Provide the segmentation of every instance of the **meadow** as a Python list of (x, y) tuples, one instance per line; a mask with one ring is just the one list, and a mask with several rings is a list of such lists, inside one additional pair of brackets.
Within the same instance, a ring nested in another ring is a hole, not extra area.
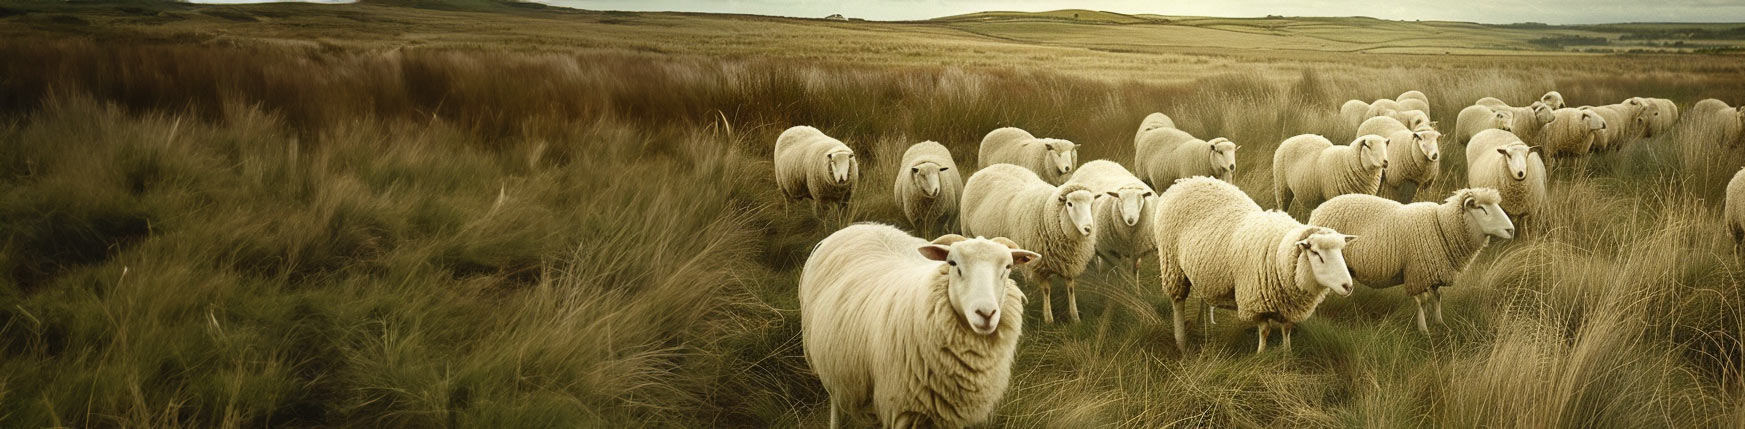
[[(1280, 140), (1305, 132), (1348, 140), (1352, 131), (1334, 123), (1339, 102), (1423, 90), (1445, 131), (1460, 108), (1485, 95), (1520, 104), (1555, 88), (1573, 105), (1613, 103), (1630, 96), (1745, 101), (1745, 61), (1722, 55), (1591, 55), (1549, 50), (1493, 55), (1410, 55), (1261, 47), (1245, 37), (1190, 39), (1166, 35), (1137, 49), (1099, 46), (1118, 23), (1078, 23), (1055, 29), (1056, 43), (1009, 39), (969, 22), (866, 23), (682, 14), (633, 14), (514, 8), (454, 11), (361, 3), (347, 6), (7, 6), (0, 29), (0, 184), (0, 426), (253, 427), (265, 426), (522, 427), (814, 427), (825, 423), (826, 395), (801, 356), (796, 281), (813, 243), (853, 221), (901, 222), (888, 187), (903, 148), (922, 139), (942, 142), (968, 167), (983, 133), (1005, 125), (1079, 142), (1081, 159), (1131, 160), (1133, 132), (1146, 113), (1165, 112), (1196, 136), (1225, 136), (1241, 145), (1235, 182), (1265, 207), (1272, 207), (1270, 153)], [(999, 427), (1301, 426), (1736, 427), (1745, 424), (1745, 268), (1721, 223), (1722, 190), (1745, 156), (1698, 127), (1682, 126), (1622, 151), (1554, 164), (1550, 207), (1517, 239), (1493, 244), (1445, 295), (1448, 326), (1422, 336), (1411, 324), (1415, 309), (1397, 288), (1331, 298), (1297, 332), (1293, 350), (1253, 354), (1254, 330), (1235, 320), (1193, 329), (1193, 353), (1176, 352), (1153, 260), (1138, 275), (1098, 269), (1079, 281), (1082, 323), (1043, 325), (1032, 286), (1012, 386), (991, 423)], [(863, 176), (851, 211), (829, 216), (785, 212), (769, 173), (774, 136), (791, 125), (816, 125), (860, 152)], [(1461, 149), (1445, 141), (1444, 179), (1418, 197), (1436, 201), (1465, 183)]]

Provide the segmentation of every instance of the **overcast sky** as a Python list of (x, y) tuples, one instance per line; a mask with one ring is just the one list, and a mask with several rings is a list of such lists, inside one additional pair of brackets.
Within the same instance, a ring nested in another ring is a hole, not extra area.
[(876, 20), (913, 20), (992, 10), (1046, 11), (1072, 8), (1102, 10), (1132, 14), (1149, 13), (1172, 15), (1247, 17), (1270, 15), (1305, 16), (1364, 16), (1401, 20), (1450, 20), (1492, 23), (1537, 22), (1565, 24), (1629, 22), (1745, 22), (1745, 0), (1384, 0), (1358, 1), (1336, 0), (1107, 0), (1075, 1), (1053, 0), (960, 1), (930, 0), (541, 0), (550, 4), (592, 10), (679, 11), (730, 13), (807, 17), (819, 17), (839, 13), (846, 16)]

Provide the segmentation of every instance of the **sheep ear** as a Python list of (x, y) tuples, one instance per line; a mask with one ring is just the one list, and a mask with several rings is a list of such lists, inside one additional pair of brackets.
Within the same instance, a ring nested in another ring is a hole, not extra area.
[(1011, 255), (1013, 259), (1013, 265), (1024, 265), (1035, 261), (1041, 258), (1041, 255), (1035, 252), (1014, 248), (1011, 251)]
[(911, 173), (917, 173), (919, 172), (919, 168), (917, 167), (912, 167), (911, 169)]
[(1508, 153), (1507, 149), (1503, 147), (1500, 147), (1496, 148), (1496, 151), (1501, 154), (1507, 155)]
[(947, 245), (929, 244), (918, 248), (919, 253), (927, 259), (935, 261), (946, 261), (950, 253), (950, 249)]
[(945, 171), (950, 170), (950, 167), (942, 167), (938, 170), (942, 172)]
[(1302, 250), (1309, 250), (1312, 245), (1307, 239), (1296, 242), (1296, 245)]
[(1156, 194), (1155, 193), (1151, 191), (1147, 191), (1141, 196), (1147, 198), (1152, 197)]
[(1476, 203), (1476, 199), (1469, 195), (1463, 196), (1463, 206), (1468, 209), (1473, 209), (1478, 208), (1478, 204)]
[(1343, 237), (1346, 243), (1349, 243), (1359, 238), (1359, 236), (1353, 235), (1344, 235)]
[(1113, 191), (1109, 191), (1104, 194), (1110, 197), (1119, 198), (1120, 196), (1118, 192)]

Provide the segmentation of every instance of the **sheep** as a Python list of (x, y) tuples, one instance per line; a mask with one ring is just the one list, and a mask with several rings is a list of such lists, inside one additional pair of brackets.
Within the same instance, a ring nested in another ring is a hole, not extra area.
[(1371, 107), (1369, 103), (1353, 99), (1345, 102), (1341, 105), (1339, 112), (1339, 116), (1341, 123), (1346, 127), (1355, 127), (1368, 117), (1365, 116)]
[(1016, 165), (1030, 169), (1044, 179), (1047, 183), (1057, 185), (1068, 179), (1077, 163), (1077, 144), (1066, 140), (1047, 138), (1037, 138), (1027, 131), (1017, 128), (1007, 127), (994, 130), (987, 134), (981, 142), (978, 159), (982, 167), (1003, 163)]
[(1478, 105), (1474, 105), (1465, 108), (1458, 113), (1455, 133), (1456, 143), (1464, 145), (1478, 132), (1488, 129), (1500, 129), (1506, 131), (1513, 131), (1514, 114), (1512, 109), (1493, 109), (1489, 107)]
[(1710, 98), (1704, 99), (1694, 104), (1690, 110), (1690, 114), (1696, 117), (1701, 117), (1705, 114), (1714, 111), (1732, 109), (1726, 102), (1716, 99)]
[(1443, 325), (1440, 288), (1452, 285), (1456, 278), (1488, 243), (1491, 237), (1508, 240), (1514, 237), (1514, 227), (1501, 204), (1501, 194), (1492, 188), (1469, 188), (1456, 191), (1441, 203), (1427, 202), (1405, 204), (1373, 196), (1352, 194), (1336, 197), (1316, 208), (1310, 216), (1309, 224), (1329, 228), (1364, 238), (1353, 242), (1344, 250), (1356, 282), (1379, 289), (1405, 284), (1405, 291), (1418, 305), (1417, 326), (1421, 333), (1430, 333), (1426, 323), (1426, 302), (1430, 304), (1436, 323)]
[[(1606, 125), (1594, 135), (1591, 151), (1600, 152), (1621, 150), (1625, 144), (1631, 143), (1647, 130), (1646, 120), (1638, 115), (1634, 116), (1630, 113), (1631, 109), (1620, 104), (1601, 106), (1586, 106), (1579, 109), (1597, 113), (1600, 119)], [(1631, 123), (1638, 124), (1637, 126), (1621, 125)]]
[(1431, 111), (1428, 102), (1417, 99), (1402, 99), (1397, 101), (1403, 111), (1415, 110), (1427, 113)]
[(1150, 217), (1153, 210), (1150, 201), (1155, 195), (1154, 190), (1118, 163), (1105, 160), (1096, 160), (1082, 164), (1067, 185), (1082, 185), (1093, 192), (1107, 195), (1114, 198), (1099, 198), (1093, 204), (1093, 215), (1097, 226), (1096, 255), (1102, 260), (1113, 264), (1121, 262), (1123, 258), (1129, 258), (1136, 274), (1142, 258), (1155, 251), (1155, 242), (1150, 239)]
[(837, 202), (846, 210), (859, 176), (858, 162), (852, 149), (842, 142), (830, 137), (813, 127), (807, 126), (794, 126), (779, 135), (775, 145), (773, 172), (776, 184), (788, 201), (811, 199), (814, 213), (818, 212), (820, 203)]
[(1209, 141), (1203, 141), (1181, 130), (1172, 128), (1160, 128), (1146, 132), (1136, 144), (1133, 172), (1143, 181), (1155, 189), (1168, 186), (1177, 179), (1195, 176), (1212, 176), (1228, 181), (1232, 180), (1236, 164), (1236, 152), (1239, 146), (1225, 138), (1215, 138)]
[(1023, 243), (1042, 254), (1048, 255), (1048, 259), (1025, 269), (1028, 279), (1041, 286), (1044, 322), (1054, 323), (1050, 294), (1054, 277), (1065, 279), (1070, 320), (1080, 320), (1076, 304), (1076, 280), (1095, 254), (1097, 230), (1092, 211), (1097, 194), (1081, 184), (1050, 185), (1028, 169), (1008, 164), (996, 164), (975, 172), (966, 183), (961, 201), (960, 226), (963, 234), (1008, 237)]
[(1148, 115), (1142, 120), (1135, 137), (1136, 146), (1141, 137), (1148, 131), (1160, 128), (1177, 128), (1172, 118), (1160, 112), (1155, 112)]
[(1364, 119), (1371, 117), (1391, 115), (1394, 112), (1402, 111), (1403, 110), (1397, 101), (1389, 99), (1377, 99), (1371, 103), (1369, 109), (1365, 112)]
[[(1435, 124), (1424, 111), (1418, 110), (1405, 110), (1401, 111), (1396, 111), (1385, 116), (1392, 118), (1405, 125), (1408, 129), (1415, 130), (1419, 130), (1432, 129)], [(1362, 136), (1362, 133), (1357, 134)]]
[(1671, 130), (1678, 121), (1680, 116), (1679, 107), (1672, 100), (1660, 98), (1651, 98), (1656, 111), (1656, 115), (1649, 119), (1649, 129), (1648, 133), (1650, 137), (1654, 136), (1663, 135)]
[(1004, 238), (986, 239), (947, 235), (929, 242), (883, 224), (863, 223), (849, 226), (828, 236), (816, 246), (803, 267), (799, 287), (801, 327), (805, 359), (830, 395), (830, 427), (840, 427), (844, 416), (873, 416), (885, 427), (937, 426), (958, 427), (984, 422), (1008, 388), (1016, 344), (1022, 333), (1024, 295), (1009, 277), (1011, 268), (1035, 262), (1041, 257)]
[(1382, 136), (1387, 139), (1386, 168), (1383, 172), (1381, 190), (1378, 194), (1403, 202), (1412, 202), (1417, 190), (1432, 185), (1440, 171), (1440, 132), (1427, 128), (1416, 130), (1409, 129), (1397, 120), (1387, 117), (1368, 118), (1359, 129), (1357, 134)]
[(1512, 112), (1514, 122), (1511, 127), (1511, 131), (1525, 140), (1534, 141), (1541, 128), (1554, 120), (1554, 108), (1550, 107), (1546, 102), (1536, 101), (1524, 107), (1513, 107), (1493, 97), (1484, 97), (1473, 104), (1488, 107), (1494, 110), (1508, 110)]
[(1474, 105), (1477, 105), (1494, 108), (1514, 107), (1494, 97), (1484, 97), (1474, 102)]
[(1201, 177), (1180, 180), (1158, 197), (1153, 229), (1158, 248), (1162, 289), (1172, 302), (1175, 341), (1179, 351), (1186, 351), (1185, 301), (1191, 292), (1200, 296), (1209, 306), (1236, 310), (1238, 319), (1258, 324), (1259, 339), (1257, 353), (1265, 350), (1268, 334), (1274, 326), (1282, 327), (1283, 347), (1288, 350), (1294, 325), (1309, 317), (1329, 291), (1349, 296), (1352, 280), (1341, 251), (1352, 238), (1329, 228), (1301, 224), (1283, 212), (1262, 210), (1247, 194), (1227, 182)]
[(1387, 165), (1387, 138), (1374, 135), (1364, 135), (1347, 145), (1334, 145), (1321, 135), (1305, 134), (1286, 139), (1275, 151), (1273, 165), (1273, 182), (1279, 210), (1288, 210), (1293, 200), (1300, 196), (1310, 208), (1334, 196), (1350, 193), (1374, 194), (1379, 190), (1383, 170)]
[(956, 167), (952, 154), (945, 146), (933, 141), (925, 141), (911, 146), (903, 153), (899, 175), (894, 181), (894, 197), (908, 222), (926, 235), (931, 235), (932, 226), (940, 223), (943, 219), (956, 213), (959, 199), (963, 185), (962, 175)]
[[(1409, 90), (1394, 98), (1397, 100), (1403, 102), (1406, 100), (1418, 100), (1423, 102), (1427, 105), (1429, 101), (1427, 97), (1423, 92), (1416, 90)], [(1429, 110), (1425, 109), (1423, 110), (1427, 111)]]
[(1718, 136), (1721, 143), (1728, 146), (1737, 145), (1745, 134), (1741, 129), (1745, 129), (1745, 107), (1738, 107), (1711, 111), (1705, 114), (1706, 117), (1699, 117), (1712, 131), (1711, 135)]
[(1594, 141), (1608, 126), (1604, 119), (1597, 113), (1590, 110), (1571, 108), (1564, 108), (1554, 111), (1555, 119), (1543, 126), (1539, 134), (1539, 145), (1549, 157), (1558, 158), (1585, 154), (1591, 152)]
[(1566, 107), (1563, 96), (1557, 91), (1549, 91), (1540, 97), (1538, 101), (1545, 104), (1552, 109), (1560, 109)]
[(1741, 168), (1729, 182), (1725, 190), (1725, 195), (1723, 215), (1725, 224), (1734, 243), (1734, 249), (1735, 253), (1745, 252), (1745, 168)]
[(1517, 136), (1510, 132), (1492, 129), (1480, 132), (1467, 146), (1466, 151), (1468, 162), (1468, 186), (1497, 189), (1502, 197), (1501, 207), (1510, 215), (1512, 224), (1522, 225), (1525, 220), (1538, 213), (1538, 209), (1546, 200), (1546, 171), (1540, 148), (1528, 146)]

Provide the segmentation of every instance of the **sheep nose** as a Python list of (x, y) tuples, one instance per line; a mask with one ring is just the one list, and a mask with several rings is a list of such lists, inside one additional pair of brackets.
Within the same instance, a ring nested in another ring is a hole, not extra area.
[(978, 309), (974, 312), (983, 318), (983, 320), (990, 320), (998, 315), (998, 309), (994, 309), (986, 310)]
[(1065, 166), (1061, 168), (1063, 172), (1071, 172), (1073, 167), (1069, 166)]
[(1515, 236), (1515, 228), (1511, 227), (1504, 230), (1505, 234), (1511, 237)]
[(1432, 154), (1427, 158), (1431, 161), (1435, 161), (1439, 158), (1439, 154)]

